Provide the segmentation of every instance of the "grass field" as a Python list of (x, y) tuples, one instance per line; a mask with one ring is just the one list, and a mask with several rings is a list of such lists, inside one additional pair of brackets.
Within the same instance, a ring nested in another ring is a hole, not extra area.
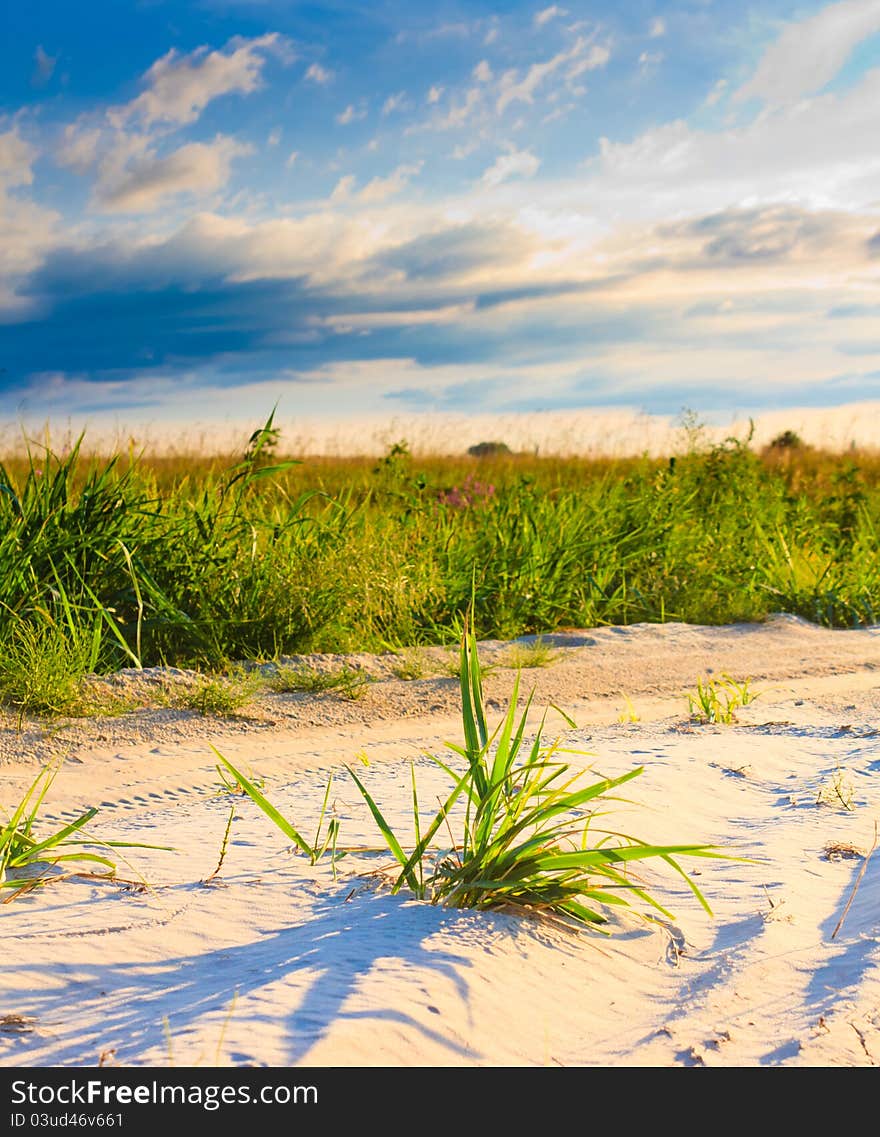
[(821, 452), (786, 436), (759, 450), (745, 437), (707, 444), (695, 428), (677, 455), (661, 458), (546, 458), (502, 452), (456, 458), (413, 457), (403, 439), (379, 459), (301, 459), (287, 453), (271, 419), (231, 456), (88, 455), (79, 444), (57, 454), (46, 446), (6, 457), (0, 475), (0, 693), (20, 709), (50, 712), (74, 709), (85, 674), (162, 663), (218, 670), (234, 661), (265, 660), (304, 651), (377, 651), (456, 641), (473, 586), (476, 635), (503, 638), (564, 628), (672, 620), (708, 624), (760, 619), (773, 610), (790, 612), (827, 626), (874, 624), (880, 612), (880, 451)]

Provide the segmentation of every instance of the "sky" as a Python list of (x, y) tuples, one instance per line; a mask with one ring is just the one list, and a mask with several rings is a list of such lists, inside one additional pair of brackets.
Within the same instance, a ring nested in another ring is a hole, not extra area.
[(621, 407), (654, 414), (739, 414), (796, 406), (832, 406), (880, 397), (880, 1), (638, 0), (564, 3), (234, 0), (32, 0), (3, 6), (0, 52), (0, 409), (2, 417), (182, 422), (265, 418), (269, 411), (327, 418), (442, 411), (471, 414)]

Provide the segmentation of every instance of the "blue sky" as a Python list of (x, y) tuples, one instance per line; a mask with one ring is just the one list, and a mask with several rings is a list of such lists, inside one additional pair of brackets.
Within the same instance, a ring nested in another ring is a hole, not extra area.
[(712, 415), (880, 398), (880, 0), (730, 2), (723, 0), (533, 3), (282, 2), (278, 0), (94, 0), (5, 6), (0, 59), (0, 411), (4, 417), (176, 421), (264, 417), (276, 402), (282, 413), (333, 417), (432, 410), (498, 412), (616, 406), (667, 415), (688, 407)]

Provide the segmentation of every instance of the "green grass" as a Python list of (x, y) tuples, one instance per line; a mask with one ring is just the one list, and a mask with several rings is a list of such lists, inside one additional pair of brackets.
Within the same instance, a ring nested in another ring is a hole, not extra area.
[[(510, 639), (570, 628), (652, 621), (722, 624), (786, 611), (827, 626), (856, 627), (880, 620), (880, 455), (868, 452), (832, 455), (801, 446), (755, 451), (745, 439), (705, 447), (695, 433), (667, 459), (561, 459), (500, 453), (489, 457), (416, 458), (400, 443), (382, 461), (277, 458), (284, 444), (270, 419), (244, 440), (239, 455), (163, 458), (142, 454), (88, 455), (82, 439), (63, 453), (37, 446), (0, 462), (0, 656), (11, 661), (0, 674), (0, 697), (21, 712), (50, 713), (76, 702), (77, 678), (126, 666), (171, 665), (219, 670), (230, 660), (270, 660), (309, 652), (397, 651), (459, 641), (461, 615), (474, 589), (473, 622), (480, 638)], [(478, 485), (486, 492), (453, 492)]]
[[(38, 815), (59, 768), (58, 763), (42, 768), (11, 813), (5, 812), (6, 819), (0, 828), (0, 903), (6, 903), (33, 889), (72, 875), (99, 875), (113, 880), (117, 870), (116, 861), (106, 854), (117, 848), (146, 848), (172, 851), (166, 847), (100, 839), (88, 834), (85, 828), (98, 812), (94, 807), (88, 809), (73, 820), (46, 834), (38, 835), (36, 831)], [(68, 870), (58, 875), (52, 871), (62, 865)]]
[(194, 710), (204, 715), (235, 716), (267, 686), (259, 673), (235, 672), (229, 675), (201, 675), (191, 687), (183, 686), (174, 688), (172, 699), (174, 705), (186, 709)]
[(281, 665), (268, 681), (270, 688), (277, 693), (318, 693), (329, 692), (339, 694), (350, 699), (358, 699), (363, 695), (371, 679), (365, 672), (345, 665), (325, 672), (306, 665)]
[[(544, 720), (531, 743), (525, 740), (531, 697), (519, 708), (519, 674), (504, 719), (491, 735), (486, 724), (477, 642), (471, 626), (466, 626), (460, 656), (463, 744), (448, 744), (459, 765), (433, 758), (450, 780), (449, 792), (429, 821), (422, 815), (414, 763), (412, 767), (412, 839), (408, 844), (397, 832), (361, 777), (350, 765), (346, 767), (399, 869), (392, 879), (392, 891), (408, 890), (421, 900), (457, 908), (502, 909), (563, 922), (577, 927), (604, 930), (610, 909), (646, 905), (668, 918), (672, 915), (636, 871), (640, 863), (656, 862), (680, 876), (710, 915), (709, 903), (678, 860), (685, 857), (711, 858), (725, 855), (700, 843), (653, 844), (608, 828), (604, 819), (618, 789), (642, 773), (641, 766), (617, 777), (596, 777), (589, 768), (572, 768), (559, 744), (543, 742)], [(259, 788), (215, 750), (226, 770), (269, 818), (315, 864), (331, 844), (335, 870), (338, 830), (332, 820), (321, 837), (330, 789), (328, 783), (315, 840), (310, 843), (268, 800)]]
[(691, 718), (700, 723), (719, 723), (728, 725), (736, 721), (736, 710), (747, 705), (759, 697), (759, 693), (752, 691), (749, 678), (739, 683), (726, 674), (719, 679), (698, 680), (695, 691), (686, 694)]
[(530, 643), (513, 643), (506, 650), (503, 657), (503, 665), (514, 669), (547, 667), (559, 658), (559, 653), (539, 637)]

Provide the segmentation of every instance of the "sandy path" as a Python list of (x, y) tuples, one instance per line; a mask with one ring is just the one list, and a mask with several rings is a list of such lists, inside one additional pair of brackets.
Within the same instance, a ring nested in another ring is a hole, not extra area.
[[(36, 725), (3, 735), (0, 801), (10, 804), (49, 754), (67, 755), (46, 807), (46, 823), (92, 804), (101, 807), (92, 830), (104, 837), (175, 845), (177, 853), (132, 851), (124, 885), (72, 878), (1, 907), (7, 963), (0, 978), (0, 1064), (14, 1066), (124, 1064), (316, 1066), (567, 1065), (876, 1065), (880, 1060), (880, 860), (869, 855), (880, 808), (880, 631), (825, 631), (784, 616), (762, 625), (712, 629), (673, 625), (593, 630), (553, 638), (558, 655), (550, 667), (522, 672), (536, 687), (537, 710), (553, 700), (579, 723), (573, 731), (552, 711), (549, 728), (605, 775), (644, 766), (620, 806), (619, 825), (647, 839), (708, 842), (750, 859), (688, 862), (715, 915), (706, 916), (681, 878), (664, 872), (651, 880), (675, 918), (665, 926), (624, 914), (611, 937), (577, 936), (501, 913), (445, 910), (386, 890), (373, 875), (374, 856), (311, 866), (247, 799), (237, 799), (231, 842), (219, 874), (213, 878), (229, 809), (211, 745), (266, 782), (266, 793), (310, 837), (329, 775), (343, 839), (355, 845), (378, 840), (368, 812), (342, 767), (363, 748), (371, 762), (361, 773), (396, 825), (408, 833), (409, 759), (414, 760), (423, 801), (442, 791), (444, 780), (426, 756), (459, 739), (457, 687), (451, 678), (396, 680), (389, 659), (353, 659), (378, 677), (362, 699), (270, 695), (248, 709), (248, 719), (225, 722), (168, 710), (69, 724), (49, 736)], [(711, 671), (750, 679), (759, 696), (731, 726), (692, 724), (682, 692)], [(509, 694), (513, 672), (500, 666), (485, 681), (492, 722)], [(508, 646), (491, 642), (481, 648), (483, 662), (504, 661)], [(639, 721), (619, 721), (632, 708)]]

